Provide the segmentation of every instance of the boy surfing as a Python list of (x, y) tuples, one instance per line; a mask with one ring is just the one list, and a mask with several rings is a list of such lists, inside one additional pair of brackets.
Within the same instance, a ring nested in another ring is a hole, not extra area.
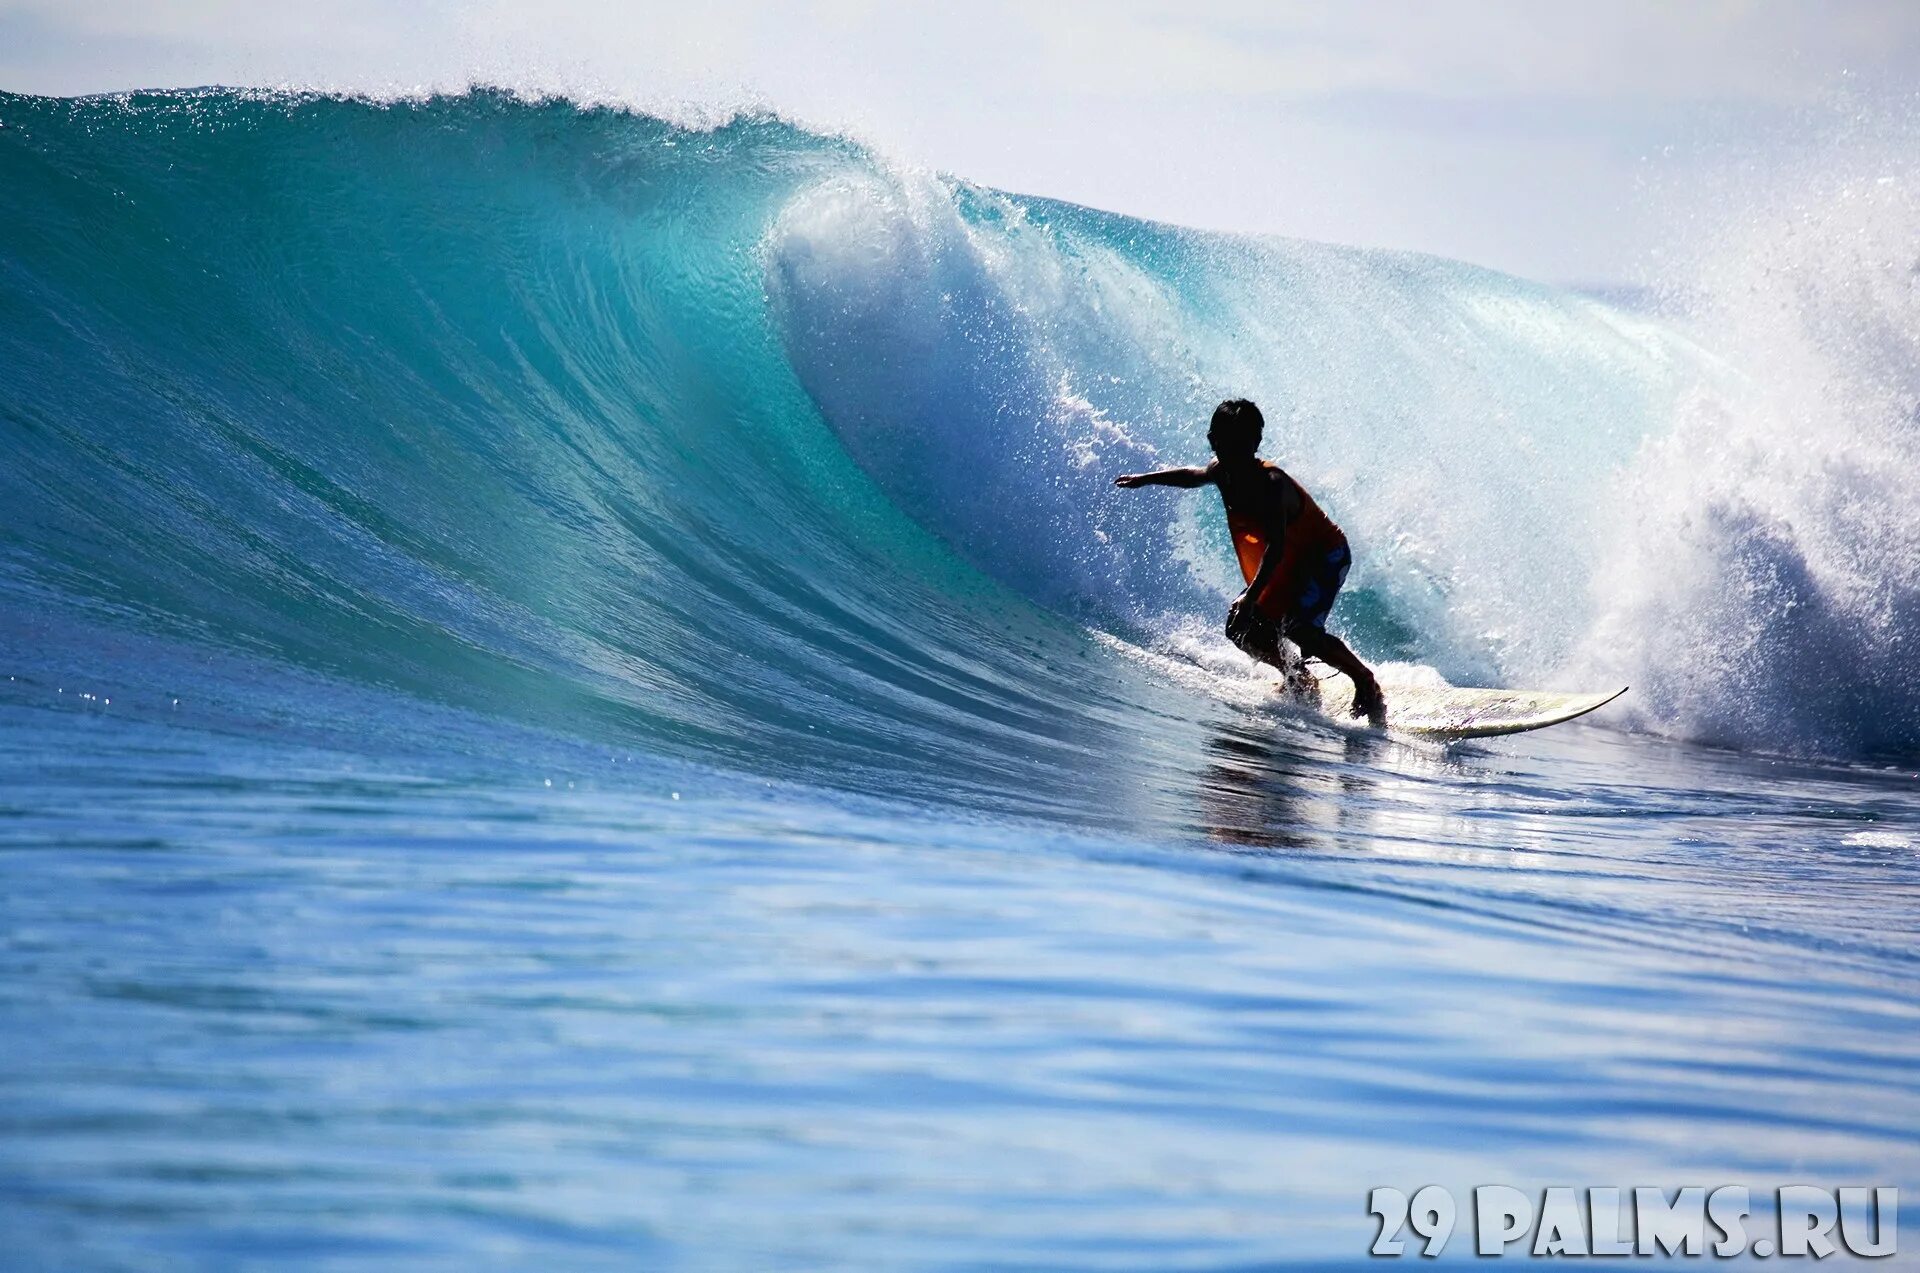
[(1265, 428), (1260, 408), (1247, 399), (1228, 399), (1215, 408), (1207, 436), (1216, 458), (1203, 467), (1182, 467), (1116, 477), (1115, 486), (1130, 489), (1153, 484), (1195, 489), (1210, 484), (1219, 488), (1246, 588), (1227, 611), (1226, 635), (1249, 656), (1286, 672), (1290, 669), (1278, 643), (1284, 634), (1307, 656), (1321, 659), (1354, 681), (1353, 714), (1382, 720), (1385, 705), (1376, 677), (1342, 640), (1324, 629), (1325, 620), (1350, 567), (1351, 555), (1346, 537), (1290, 474), (1256, 454)]

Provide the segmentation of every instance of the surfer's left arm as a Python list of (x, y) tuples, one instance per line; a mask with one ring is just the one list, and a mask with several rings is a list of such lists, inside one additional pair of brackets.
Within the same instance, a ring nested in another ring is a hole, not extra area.
[(1162, 485), (1186, 488), (1197, 488), (1213, 481), (1213, 466), (1209, 465), (1202, 467), (1178, 467), (1138, 474), (1124, 474), (1115, 478), (1114, 485), (1124, 489), (1132, 489), (1149, 485)]

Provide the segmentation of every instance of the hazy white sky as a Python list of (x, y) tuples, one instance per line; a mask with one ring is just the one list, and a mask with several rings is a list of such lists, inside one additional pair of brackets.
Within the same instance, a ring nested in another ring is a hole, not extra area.
[(1780, 179), (1862, 102), (1880, 114), (1905, 112), (1920, 82), (1920, 2), (1910, 0), (1350, 0), (1346, 3), (1255, 3), (1242, 0), (798, 1), (422, 0), (0, 0), (0, 89), (53, 94), (229, 82), (380, 89), (462, 85), (475, 78), (658, 105), (763, 103), (802, 121), (846, 128), (902, 157), (995, 185), (1183, 223), (1433, 251), (1560, 282), (1634, 279), (1672, 233), (1673, 210), (1739, 180)]

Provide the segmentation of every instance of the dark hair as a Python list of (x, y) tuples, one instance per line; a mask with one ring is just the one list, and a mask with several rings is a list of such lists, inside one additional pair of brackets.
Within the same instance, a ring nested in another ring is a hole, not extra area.
[(1255, 402), (1242, 398), (1223, 400), (1213, 412), (1209, 428), (1210, 437), (1217, 434), (1223, 437), (1237, 436), (1250, 442), (1256, 448), (1264, 432), (1264, 417)]

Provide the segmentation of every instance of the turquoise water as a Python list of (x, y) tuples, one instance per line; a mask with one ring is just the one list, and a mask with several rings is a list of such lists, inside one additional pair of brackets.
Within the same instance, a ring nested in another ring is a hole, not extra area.
[[(486, 93), (409, 103), (213, 92), (67, 102), (0, 95), (0, 1086), (0, 1206), (17, 1267), (1221, 1268), (1366, 1266), (1373, 1185), (1920, 1184), (1914, 916), (1920, 835), (1912, 665), (1902, 404), (1898, 340), (1830, 346), (1823, 401), (1851, 385), (1850, 502), (1795, 504), (1769, 481), (1765, 446), (1671, 453), (1698, 435), (1766, 437), (1768, 392), (1738, 343), (1450, 261), (1205, 235), (898, 171), (853, 144), (752, 117), (711, 129)], [(1512, 740), (1442, 747), (1363, 735), (1287, 712), (1215, 634), (1232, 566), (1211, 505), (1107, 485), (1115, 471), (1195, 456), (1207, 407), (1228, 391), (1264, 402), (1271, 443), (1353, 533), (1358, 562), (1336, 621), (1361, 652), (1467, 681), (1635, 685), (1636, 712)], [(1673, 643), (1686, 625), (1648, 606), (1657, 594), (1724, 637), (1712, 676)], [(1648, 486), (1706, 492), (1673, 526)]]

